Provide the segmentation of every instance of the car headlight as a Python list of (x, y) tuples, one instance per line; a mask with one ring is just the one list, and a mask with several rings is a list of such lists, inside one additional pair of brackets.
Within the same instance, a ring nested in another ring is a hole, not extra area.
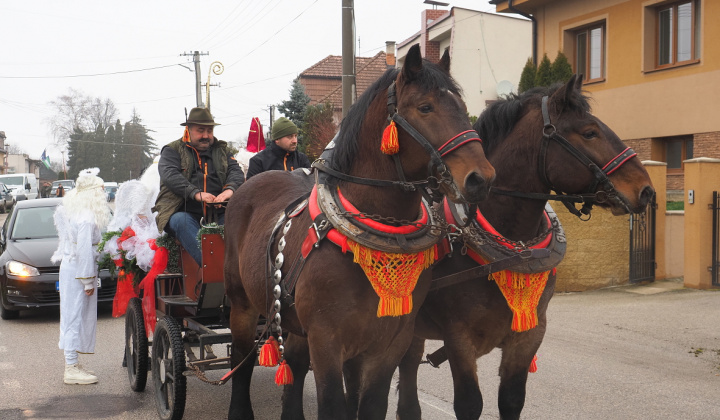
[(6, 267), (9, 274), (22, 277), (39, 276), (40, 274), (38, 270), (34, 267), (20, 262), (15, 261), (11, 261), (7, 263)]

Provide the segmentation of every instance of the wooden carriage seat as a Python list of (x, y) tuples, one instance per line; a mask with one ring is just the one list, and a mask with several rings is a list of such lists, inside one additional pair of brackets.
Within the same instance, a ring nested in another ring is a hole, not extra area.
[(220, 307), (223, 301), (225, 293), (224, 284), (224, 259), (225, 247), (223, 237), (219, 234), (213, 233), (211, 234), (203, 234), (201, 243), (202, 267), (199, 267), (192, 257), (185, 251), (181, 250), (181, 262), (184, 275), (184, 282), (185, 294), (189, 298), (197, 301), (199, 309)]

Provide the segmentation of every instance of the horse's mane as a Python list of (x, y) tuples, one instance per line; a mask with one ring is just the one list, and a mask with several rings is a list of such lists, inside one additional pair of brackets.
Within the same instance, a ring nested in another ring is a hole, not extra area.
[[(332, 168), (344, 173), (348, 172), (354, 159), (358, 152), (358, 140), (366, 115), (371, 104), (378, 94), (386, 90), (398, 76), (400, 69), (389, 69), (364, 92), (352, 106), (342, 121), (338, 134), (335, 140), (335, 148), (331, 164)], [(451, 77), (437, 65), (423, 59), (423, 68), (411, 82), (426, 90), (447, 89), (457, 95), (461, 95), (461, 89)], [(381, 133), (378, 133), (379, 142)], [(387, 112), (383, 117), (387, 117)]]
[[(549, 87), (534, 87), (520, 94), (511, 93), (506, 97), (494, 102), (483, 111), (473, 127), (478, 133), (483, 141), (486, 154), (490, 154), (493, 148), (509, 136), (515, 125), (530, 108), (535, 107), (540, 108), (542, 96), (551, 96), (560, 89), (564, 89), (565, 85), (560, 82)], [(591, 112), (588, 97), (581, 92), (574, 89), (566, 110), (577, 112)]]

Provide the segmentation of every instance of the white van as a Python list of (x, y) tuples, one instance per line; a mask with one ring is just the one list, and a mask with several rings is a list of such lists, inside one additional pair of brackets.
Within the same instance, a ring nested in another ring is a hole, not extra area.
[(17, 173), (15, 174), (6, 174), (0, 175), (0, 182), (4, 183), (11, 191), (12, 195), (15, 197), (16, 201), (39, 198), (38, 187), (38, 183), (34, 173)]

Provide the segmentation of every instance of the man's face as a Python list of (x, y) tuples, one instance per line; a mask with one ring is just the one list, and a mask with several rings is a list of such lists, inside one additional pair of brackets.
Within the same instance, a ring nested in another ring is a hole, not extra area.
[(196, 149), (200, 151), (205, 151), (212, 145), (214, 141), (213, 132), (214, 126), (199, 125), (195, 124), (189, 124), (190, 144)]
[(294, 152), (297, 148), (297, 134), (292, 134), (287, 136), (286, 136), (276, 140), (276, 144), (281, 148), (287, 152)]

